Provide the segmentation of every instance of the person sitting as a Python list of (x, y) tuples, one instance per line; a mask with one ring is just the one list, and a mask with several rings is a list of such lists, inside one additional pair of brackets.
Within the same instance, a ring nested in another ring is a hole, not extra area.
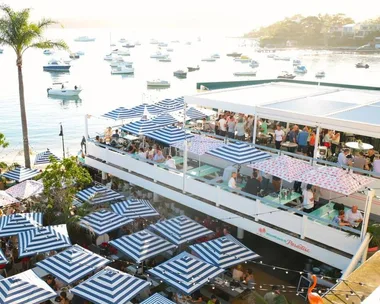
[(342, 152), (339, 153), (338, 158), (338, 164), (347, 166), (348, 165), (348, 161), (347, 156), (349, 154), (350, 150), (348, 148), (344, 148), (342, 151)]
[(240, 188), (236, 186), (236, 182), (237, 174), (236, 172), (233, 172), (230, 179), (229, 178), (228, 187), (233, 189), (240, 190)]
[(53, 277), (49, 275), (46, 280), (47, 286), (48, 284), (50, 288), (51, 287), (54, 290), (56, 291), (57, 289), (56, 283)]
[(156, 154), (154, 155), (153, 160), (154, 161), (160, 163), (161, 163), (165, 162), (165, 158), (162, 153), (162, 151), (158, 149)]
[(207, 304), (215, 304), (217, 300), (216, 296), (215, 295), (211, 295), (211, 297), (209, 301), (208, 300)]
[(233, 280), (238, 281), (240, 281), (243, 277), (244, 274), (242, 270), (243, 270), (242, 266), (240, 265), (238, 265), (235, 269), (234, 267), (232, 274)]
[(357, 227), (362, 223), (363, 219), (362, 213), (358, 211), (358, 206), (354, 205), (355, 206), (352, 206), (351, 210), (348, 210), (345, 215), (344, 220), (348, 222), (351, 226), (356, 227)]
[(345, 220), (345, 214), (344, 210), (339, 210), (339, 214), (333, 218), (332, 222), (337, 225), (342, 226), (351, 226), (350, 223)]
[(245, 186), (242, 190), (243, 191), (253, 195), (257, 195), (260, 190), (260, 182), (258, 179), (258, 173), (255, 171), (253, 171), (252, 176), (252, 178), (248, 180), (246, 185)]
[(203, 298), (199, 290), (195, 291), (192, 295), (191, 303), (201, 303), (203, 302)]
[(303, 212), (309, 213), (313, 211), (314, 207), (314, 195), (312, 191), (312, 185), (310, 184), (309, 183), (304, 191), (303, 189)]
[(176, 165), (174, 159), (173, 160), (170, 154), (169, 156), (168, 154), (167, 159), (164, 164), (170, 168), (176, 169)]
[(360, 151), (357, 156), (356, 155), (353, 159), (353, 167), (356, 168), (363, 170), (366, 165), (366, 161), (367, 161), (365, 157), (364, 158), (364, 153), (361, 151)]
[(116, 140), (117, 141), (120, 137), (118, 129), (116, 129), (114, 134), (112, 136), (112, 140)]
[(70, 304), (70, 302), (68, 298), (67, 297), (67, 293), (65, 292), (61, 292), (60, 295), (60, 303), (63, 304)]
[(247, 285), (249, 287), (253, 287), (255, 282), (252, 269), (247, 269), (246, 273), (244, 274), (243, 279)]
[(366, 157), (368, 160), (368, 166), (371, 171), (373, 167), (373, 163), (375, 159), (375, 153), (374, 149), (369, 149), (371, 150), (368, 150)]
[(145, 159), (147, 158), (147, 154), (142, 147), (141, 149), (140, 147), (138, 155), (140, 159)]

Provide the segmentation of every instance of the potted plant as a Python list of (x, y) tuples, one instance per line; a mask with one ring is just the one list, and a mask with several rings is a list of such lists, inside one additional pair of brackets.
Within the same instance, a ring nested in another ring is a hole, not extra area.
[(372, 238), (370, 242), (368, 251), (371, 252), (375, 252), (379, 249), (380, 243), (380, 224), (375, 224), (373, 223), (368, 226), (367, 232), (371, 234)]

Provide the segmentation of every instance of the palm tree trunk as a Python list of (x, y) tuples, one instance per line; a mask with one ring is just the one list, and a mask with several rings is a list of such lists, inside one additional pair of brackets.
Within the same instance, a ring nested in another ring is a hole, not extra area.
[(24, 88), (23, 80), (22, 65), (22, 57), (18, 55), (17, 62), (18, 71), (19, 93), (20, 108), (21, 116), (22, 131), (23, 137), (24, 158), (25, 160), (25, 167), (29, 168), (31, 167), (30, 158), (29, 148), (28, 131), (26, 113), (25, 103)]

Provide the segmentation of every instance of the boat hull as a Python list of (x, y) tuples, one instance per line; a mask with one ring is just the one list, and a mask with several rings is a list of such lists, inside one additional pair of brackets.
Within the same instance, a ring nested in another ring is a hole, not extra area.
[(53, 66), (55, 67), (44, 66), (43, 69), (45, 71), (63, 72), (68, 72), (70, 69), (70, 67), (64, 66)]
[(116, 69), (112, 69), (111, 71), (111, 74), (115, 75), (130, 74), (134, 74), (134, 69), (132, 68), (128, 69), (129, 68), (120, 70)]
[(78, 96), (81, 92), (82, 90), (77, 89), (79, 90), (61, 89), (50, 89), (50, 87), (47, 91), (49, 96), (63, 96), (67, 97), (74, 96)]
[(256, 76), (256, 73), (241, 73), (237, 72), (237, 73), (232, 74), (235, 76)]

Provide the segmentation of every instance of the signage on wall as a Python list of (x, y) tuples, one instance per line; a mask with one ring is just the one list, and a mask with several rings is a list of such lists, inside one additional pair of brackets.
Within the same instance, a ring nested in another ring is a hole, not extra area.
[(302, 252), (309, 253), (310, 253), (310, 249), (306, 246), (301, 243), (297, 243), (290, 239), (282, 238), (284, 237), (279, 236), (267, 231), (265, 227), (260, 227), (258, 230), (260, 236), (262, 236), (269, 239), (274, 239), (278, 242), (280, 242), (284, 244), (286, 246)]

